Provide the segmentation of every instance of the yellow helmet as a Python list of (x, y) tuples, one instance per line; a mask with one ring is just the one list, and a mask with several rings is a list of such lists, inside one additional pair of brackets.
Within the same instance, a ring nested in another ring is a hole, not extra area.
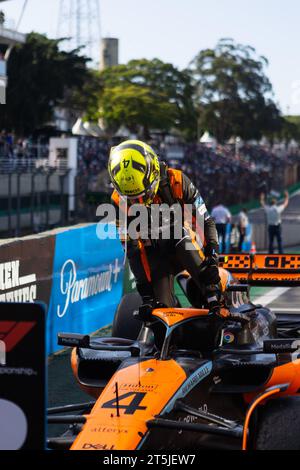
[(160, 169), (158, 157), (151, 147), (142, 141), (134, 140), (128, 140), (112, 148), (109, 157), (108, 169), (112, 183), (118, 193), (131, 199), (142, 200), (145, 205), (150, 204), (153, 200), (158, 190), (160, 178)]

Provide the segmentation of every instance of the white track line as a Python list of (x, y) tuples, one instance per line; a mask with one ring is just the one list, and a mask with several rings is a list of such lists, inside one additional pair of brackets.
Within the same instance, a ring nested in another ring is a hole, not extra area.
[(291, 289), (287, 287), (285, 288), (275, 288), (270, 291), (267, 293), (259, 297), (255, 298), (255, 304), (261, 304), (262, 306), (266, 306), (270, 304), (276, 300), (276, 299)]
[(300, 309), (298, 308), (272, 308), (272, 311), (275, 313), (281, 313), (279, 312), (286, 313), (300, 313)]

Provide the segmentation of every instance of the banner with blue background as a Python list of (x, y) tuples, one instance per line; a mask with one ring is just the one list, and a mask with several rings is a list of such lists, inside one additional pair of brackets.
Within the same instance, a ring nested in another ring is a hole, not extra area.
[(57, 344), (57, 332), (79, 332), (83, 334), (89, 334), (111, 323), (117, 306), (122, 296), (122, 292), (124, 269), (123, 265), (124, 257), (122, 246), (118, 239), (109, 239), (101, 240), (97, 235), (97, 224), (63, 232), (56, 235), (52, 285), (47, 322), (47, 345), (48, 355), (60, 349)]

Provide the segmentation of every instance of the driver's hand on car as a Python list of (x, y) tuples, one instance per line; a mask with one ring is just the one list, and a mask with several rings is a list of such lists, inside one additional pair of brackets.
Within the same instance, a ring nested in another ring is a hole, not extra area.
[(219, 287), (220, 279), (218, 265), (218, 246), (209, 244), (204, 248), (205, 259), (202, 265), (203, 273), (204, 271), (206, 289), (206, 293), (208, 305), (210, 312), (216, 315), (220, 315), (220, 310)]
[(219, 265), (218, 256), (218, 246), (208, 245), (204, 248), (204, 252), (205, 258), (201, 267), (201, 271), (205, 272), (205, 285), (217, 285), (220, 281), (218, 265)]

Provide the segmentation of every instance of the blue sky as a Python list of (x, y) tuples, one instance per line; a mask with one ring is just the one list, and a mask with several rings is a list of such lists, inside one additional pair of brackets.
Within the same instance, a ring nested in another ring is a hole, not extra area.
[[(145, 0), (100, 0), (102, 36), (108, 35), (120, 38), (120, 61), (125, 62), (133, 58), (145, 57), (150, 59), (156, 57), (173, 63), (181, 68), (186, 67), (199, 50), (208, 47), (214, 47), (220, 37), (231, 37), (239, 42), (254, 46), (259, 54), (266, 56), (270, 62), (267, 73), (273, 83), (276, 99), (284, 113), (300, 114), (300, 53), (299, 49), (300, 39), (300, 0)], [(20, 29), (24, 32), (34, 30), (46, 33), (54, 38), (56, 32), (60, 0), (28, 0), (28, 7)], [(24, 0), (10, 0), (0, 5), (9, 18), (17, 19)]]

